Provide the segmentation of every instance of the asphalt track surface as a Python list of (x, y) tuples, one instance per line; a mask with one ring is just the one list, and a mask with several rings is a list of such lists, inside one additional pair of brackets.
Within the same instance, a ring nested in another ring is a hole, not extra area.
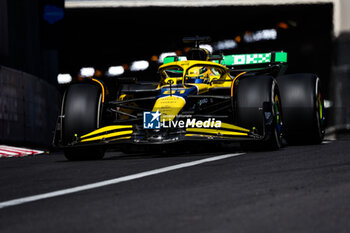
[[(139, 232), (284, 232), (318, 232), (350, 232), (350, 140), (327, 141), (323, 145), (301, 146), (289, 146), (275, 152), (240, 152), (238, 148), (232, 151), (186, 153), (172, 154), (126, 155), (120, 152), (109, 152), (103, 161), (67, 162), (61, 152), (21, 158), (0, 158), (0, 232)], [(126, 177), (133, 178), (107, 185), (43, 199), (5, 206), (8, 201), (31, 197), (56, 191), (66, 191), (72, 188), (109, 180), (119, 180)], [(174, 164), (180, 166), (175, 169), (159, 170), (159, 168), (174, 168)], [(141, 174), (149, 174), (143, 177), (129, 176)], [(149, 171), (162, 171), (151, 175)]]

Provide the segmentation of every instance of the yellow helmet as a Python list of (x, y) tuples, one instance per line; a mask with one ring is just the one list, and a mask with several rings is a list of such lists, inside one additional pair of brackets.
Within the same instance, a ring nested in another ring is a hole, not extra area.
[(198, 66), (191, 68), (188, 70), (187, 77), (194, 78), (203, 78), (204, 76), (203, 68)]
[(208, 82), (208, 79), (207, 74), (208, 70), (207, 67), (196, 66), (191, 68), (187, 71), (186, 77), (186, 81), (190, 83), (203, 83)]

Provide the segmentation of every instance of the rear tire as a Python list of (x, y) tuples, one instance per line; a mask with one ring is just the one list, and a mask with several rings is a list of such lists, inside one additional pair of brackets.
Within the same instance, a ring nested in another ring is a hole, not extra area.
[(323, 101), (320, 89), (320, 79), (314, 74), (303, 73), (305, 74), (296, 74), (284, 75), (277, 78), (278, 84), (281, 91), (282, 104), (282, 110), (284, 114), (284, 129), (283, 133), (286, 140), (289, 144), (297, 143), (300, 144), (317, 144), (321, 143), (324, 137), (325, 129), (324, 121), (325, 122)]
[(242, 147), (249, 150), (278, 150), (282, 145), (282, 133), (281, 135), (282, 118), (280, 98), (279, 90), (276, 82), (272, 76), (256, 76), (254, 77), (248, 77), (240, 79), (235, 89), (236, 95), (236, 106), (235, 117), (237, 125), (249, 129), (253, 129), (258, 135), (264, 135), (264, 139), (262, 141), (250, 142), (245, 142), (241, 143)]
[[(65, 95), (63, 110), (64, 117), (62, 131), (62, 140), (64, 144), (68, 146), (74, 141), (77, 136), (81, 136), (90, 132), (100, 127), (102, 107), (102, 95), (99, 87), (91, 84), (81, 83), (79, 84), (74, 84), (69, 87)], [(64, 150), (65, 156), (68, 160), (102, 159), (104, 155), (104, 152), (101, 148), (73, 147)]]

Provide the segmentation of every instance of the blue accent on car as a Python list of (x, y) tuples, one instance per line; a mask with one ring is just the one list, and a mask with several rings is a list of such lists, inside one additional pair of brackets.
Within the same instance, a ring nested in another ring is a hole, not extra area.
[(163, 87), (161, 90), (161, 94), (156, 98), (159, 98), (172, 95), (177, 96), (184, 97), (182, 98), (187, 99), (187, 96), (190, 95), (197, 95), (198, 91), (197, 87), (195, 86), (189, 86), (185, 87), (181, 85), (175, 85), (170, 88), (170, 86)]

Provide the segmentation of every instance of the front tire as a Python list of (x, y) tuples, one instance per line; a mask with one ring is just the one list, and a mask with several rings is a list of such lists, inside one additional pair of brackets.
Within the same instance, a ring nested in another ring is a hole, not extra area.
[(248, 77), (240, 79), (235, 89), (236, 95), (235, 117), (237, 125), (255, 131), (257, 134), (265, 136), (262, 141), (252, 142), (244, 142), (240, 145), (246, 149), (271, 150), (278, 150), (282, 145), (282, 133), (281, 135), (282, 119), (281, 104), (279, 90), (276, 82), (272, 76), (256, 76), (254, 77)]
[(68, 160), (75, 160), (98, 159), (103, 158), (104, 152), (101, 148), (73, 147), (75, 145), (71, 145), (76, 139), (76, 137), (86, 134), (100, 127), (102, 107), (102, 94), (100, 88), (95, 85), (84, 83), (74, 84), (70, 86), (65, 94), (65, 98), (63, 102), (63, 114), (64, 116), (62, 130), (62, 140), (65, 146), (71, 146), (64, 150), (65, 156)]

